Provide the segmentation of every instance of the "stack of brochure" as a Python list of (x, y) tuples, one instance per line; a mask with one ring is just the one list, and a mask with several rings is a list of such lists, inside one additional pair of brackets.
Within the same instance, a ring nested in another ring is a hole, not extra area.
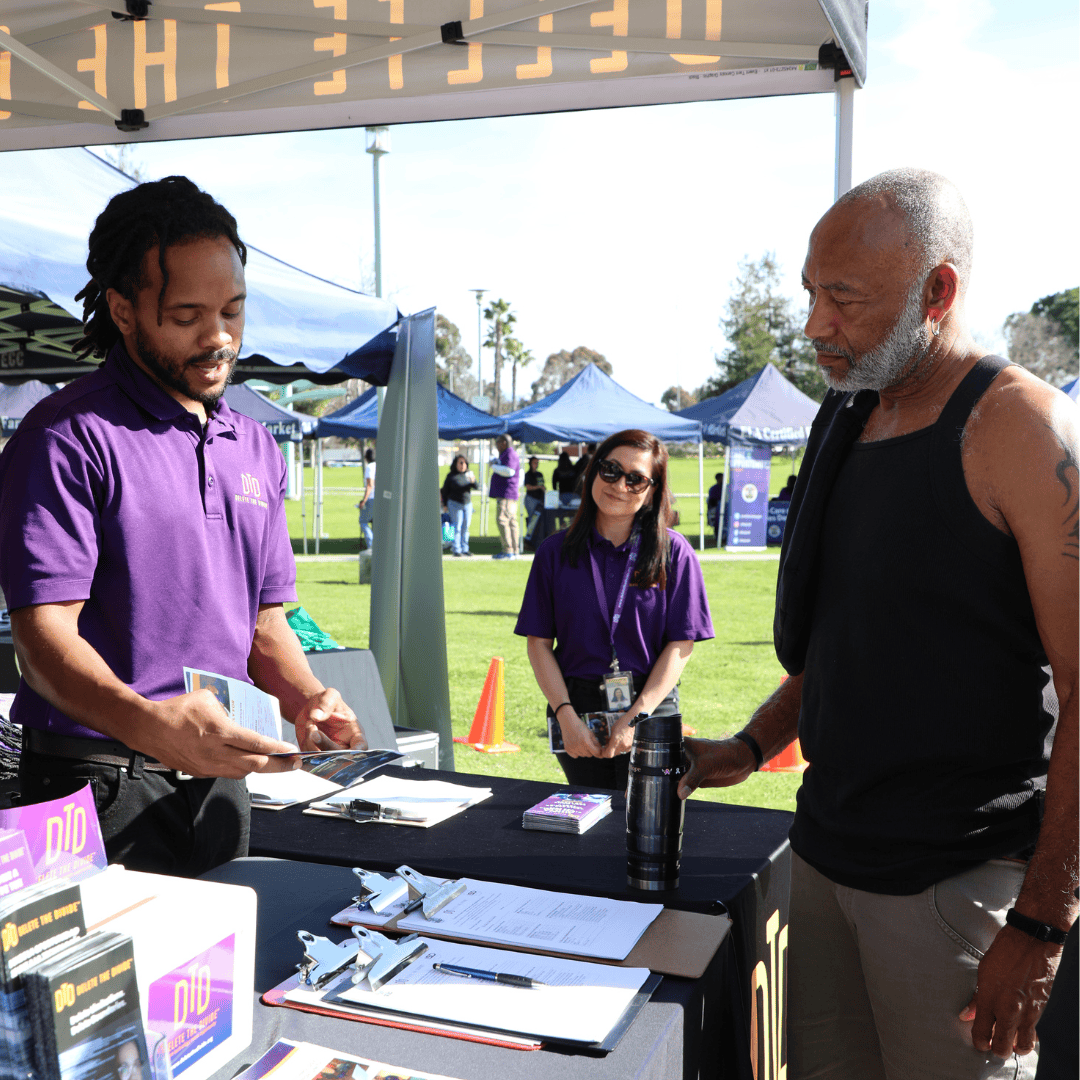
[(126, 935), (103, 932), (85, 936), (24, 973), (26, 1002), (34, 1035), (34, 1063), (41, 1080), (90, 1080), (105, 1076), (151, 1078), (150, 1061), (142, 1023), (132, 940)]
[(0, 1075), (6, 1078), (31, 1076), (35, 1071), (34, 1048), (39, 1040), (35, 1038), (25, 994), (25, 976), (28, 969), (47, 960), (83, 936), (85, 929), (79, 884), (51, 882), (27, 887), (0, 900), (0, 936), (3, 942), (0, 957), (0, 1018), (2, 1025), (0, 1044)]
[(557, 792), (523, 812), (522, 824), (525, 829), (582, 834), (611, 812), (611, 796), (603, 794), (577, 794), (565, 792)]

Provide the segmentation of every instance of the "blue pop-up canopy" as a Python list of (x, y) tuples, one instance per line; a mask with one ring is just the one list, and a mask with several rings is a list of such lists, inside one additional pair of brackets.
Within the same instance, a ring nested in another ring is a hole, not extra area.
[(1078, 395), (1080, 395), (1080, 378), (1075, 378), (1060, 388), (1065, 394), (1074, 400), (1078, 400)]
[[(506, 418), (492, 416), (479, 410), (448, 390), (441, 384), (436, 384), (438, 436), (443, 439), (461, 439), (490, 438), (507, 432)], [(371, 389), (340, 409), (320, 419), (316, 435), (321, 438), (330, 436), (360, 438), (376, 438), (378, 433), (378, 423), (376, 391)]]
[(774, 365), (769, 363), (762, 370), (721, 395), (708, 399), (679, 411), (678, 416), (701, 422), (704, 439), (727, 444), (732, 436), (742, 442), (757, 445), (804, 445), (808, 437), (810, 428), (819, 408), (819, 404), (788, 381)]
[(701, 442), (701, 425), (695, 420), (689, 420), (653, 406), (629, 392), (594, 364), (590, 364), (561, 387), (542, 400), (506, 415), (509, 434), (520, 441), (600, 441), (613, 433), (632, 428), (643, 429), (666, 441)]
[[(93, 367), (75, 360), (70, 347), (81, 335), (82, 304), (74, 296), (86, 285), (87, 236), (110, 198), (137, 182), (82, 148), (6, 153), (4, 157), (0, 219), (0, 354), (4, 355), (0, 379), (12, 381), (36, 376), (58, 381), (74, 378)], [(383, 386), (387, 381), (396, 343), (397, 308), (393, 303), (337, 285), (248, 246), (246, 320), (242, 355), (233, 380), (255, 377), (279, 383), (304, 378), (318, 382), (339, 382), (350, 376)]]
[(267, 428), (278, 442), (300, 442), (305, 435), (313, 434), (317, 425), (316, 418), (295, 412), (276, 403), (246, 384), (234, 384), (227, 387), (224, 394), (225, 399), (230, 408), (257, 421)]

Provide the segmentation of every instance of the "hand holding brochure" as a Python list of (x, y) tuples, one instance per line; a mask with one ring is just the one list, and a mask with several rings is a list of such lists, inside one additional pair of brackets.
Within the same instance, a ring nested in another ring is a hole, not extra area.
[(357, 783), (367, 774), (383, 766), (400, 760), (404, 755), (394, 750), (337, 750), (297, 753), (293, 755), (271, 755), (282, 759), (293, 758), (299, 762), (299, 768), (289, 772), (253, 773), (248, 775), (247, 782), (254, 807), (277, 810), (313, 799), (325, 797)]
[(244, 681), (184, 666), (183, 673), (187, 692), (203, 689), (210, 691), (230, 716), (234, 723), (280, 742), (282, 738), (280, 707), (277, 699)]

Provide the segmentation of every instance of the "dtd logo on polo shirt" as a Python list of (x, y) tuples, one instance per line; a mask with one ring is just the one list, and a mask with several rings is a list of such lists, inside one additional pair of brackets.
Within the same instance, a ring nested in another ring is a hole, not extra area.
[(256, 477), (247, 473), (241, 473), (242, 493), (237, 493), (233, 496), (237, 502), (260, 506), (264, 508), (268, 506), (267, 502), (261, 498), (261, 483)]

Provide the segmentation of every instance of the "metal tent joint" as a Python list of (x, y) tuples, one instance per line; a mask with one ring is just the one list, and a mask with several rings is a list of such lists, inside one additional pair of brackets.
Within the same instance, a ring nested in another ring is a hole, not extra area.
[(112, 11), (112, 18), (124, 21), (139, 21), (147, 19), (150, 13), (149, 10), (151, 0), (125, 0), (126, 14), (116, 11)]
[(821, 68), (834, 70), (834, 82), (838, 82), (842, 78), (853, 78), (854, 74), (851, 65), (842, 49), (833, 41), (823, 43), (819, 48), (818, 55), (818, 63)]
[(149, 127), (149, 122), (145, 119), (145, 115), (143, 109), (122, 109), (120, 119), (115, 121), (115, 125), (120, 132), (135, 132)]
[(443, 43), (451, 44), (466, 45), (469, 43), (464, 40), (462, 22), (458, 20), (445, 23), (440, 26), (441, 38)]

